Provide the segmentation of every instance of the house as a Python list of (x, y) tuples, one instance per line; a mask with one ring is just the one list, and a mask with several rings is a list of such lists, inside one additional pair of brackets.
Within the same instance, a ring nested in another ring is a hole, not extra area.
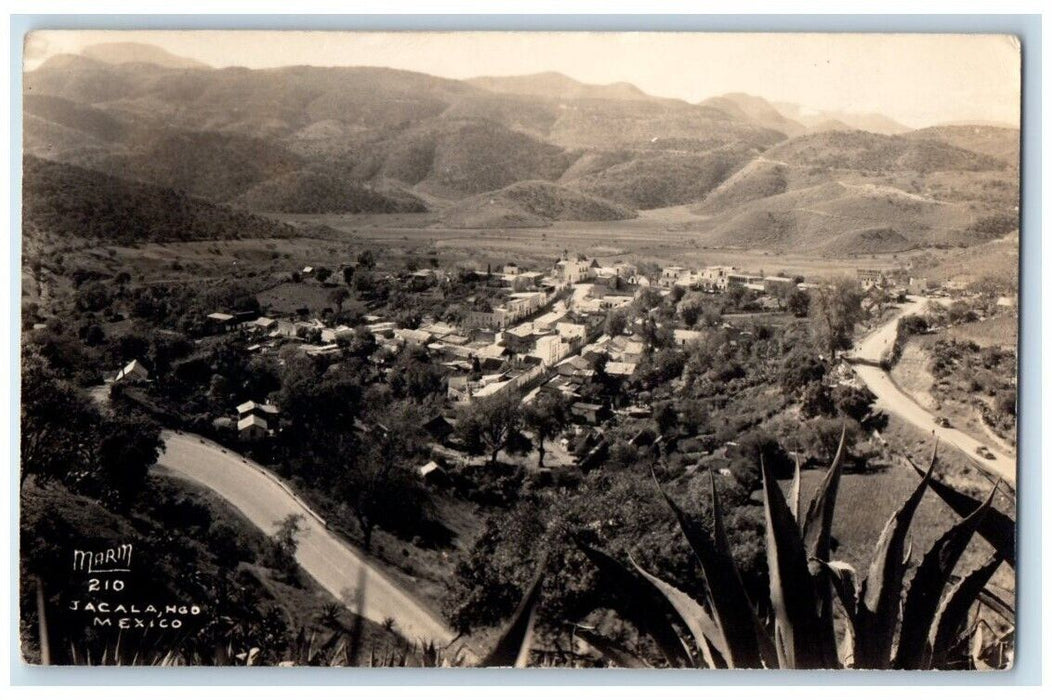
[(345, 325), (342, 325), (332, 329), (326, 328), (321, 331), (321, 339), (323, 343), (334, 343), (342, 339), (349, 339), (354, 336), (355, 330)]
[(527, 323), (504, 331), (501, 343), (511, 352), (517, 354), (521, 354), (529, 352), (533, 347), (536, 336), (533, 329), (532, 324)]
[(233, 325), (234, 315), (218, 312), (210, 313), (206, 318), (206, 323), (210, 332), (215, 333), (227, 332)]
[(884, 286), (887, 282), (887, 278), (883, 270), (872, 269), (856, 269), (856, 275), (858, 280), (863, 289), (868, 289), (874, 286)]
[(571, 404), (570, 411), (572, 417), (591, 425), (595, 425), (605, 418), (608, 411), (603, 405), (581, 402), (576, 402)]
[(727, 274), (727, 287), (748, 287), (748, 285), (759, 285), (759, 290), (763, 291), (763, 278), (760, 276), (743, 273), (732, 272)]
[(278, 323), (276, 320), (266, 317), (261, 316), (247, 324), (254, 329), (261, 330), (268, 333), (278, 328)]
[(679, 281), (686, 273), (686, 269), (680, 266), (670, 266), (663, 268), (658, 284), (663, 288), (668, 289), (676, 285)]
[(236, 406), (238, 415), (240, 419), (253, 415), (266, 419), (276, 417), (280, 412), (277, 406), (270, 404), (261, 404), (250, 400)]
[(312, 266), (306, 266), (302, 269), (301, 274), (305, 277), (313, 276), (315, 272), (315, 268)]
[(436, 461), (432, 460), (417, 469), (418, 474), (421, 479), (428, 483), (436, 485), (443, 485), (449, 483), (448, 475), (444, 469)]
[(637, 366), (635, 363), (619, 362), (610, 361), (606, 363), (605, 370), (606, 374), (613, 376), (618, 376), (625, 377), (633, 374)]
[(764, 289), (765, 293), (776, 296), (786, 295), (795, 290), (795, 282), (792, 278), (781, 276), (766, 276), (763, 281)]
[(546, 366), (551, 365), (558, 361), (563, 355), (568, 348), (557, 335), (547, 335), (537, 338), (532, 353), (536, 357)]
[(393, 333), (395, 337), (407, 343), (421, 345), (425, 345), (431, 341), (433, 337), (430, 333), (420, 330), (406, 329), (395, 329)]
[(734, 273), (735, 268), (730, 266), (710, 266), (701, 270), (699, 274), (699, 283), (702, 288), (709, 291), (726, 291), (729, 281), (729, 275)]
[(143, 365), (137, 360), (133, 360), (116, 373), (114, 381), (119, 382), (124, 381), (129, 383), (143, 381), (148, 381), (149, 377), (149, 373)]
[(423, 429), (432, 439), (441, 444), (453, 433), (454, 429), (453, 425), (441, 415), (436, 415), (421, 426)]
[(593, 269), (588, 262), (589, 261), (561, 259), (555, 265), (552, 271), (551, 276), (564, 285), (569, 284), (575, 284), (584, 280), (590, 279), (594, 276)]
[(571, 342), (580, 342), (584, 340), (587, 330), (586, 325), (566, 322), (560, 322), (555, 324), (555, 329), (558, 334), (564, 341)]
[(567, 376), (572, 376), (580, 372), (591, 370), (591, 363), (586, 359), (580, 356), (574, 356), (565, 360), (557, 365), (557, 371), (560, 375)]
[(924, 294), (930, 289), (929, 279), (925, 277), (910, 277), (907, 286), (909, 294)]
[(237, 424), (238, 435), (240, 440), (247, 441), (257, 441), (266, 437), (268, 433), (268, 426), (266, 421), (262, 418), (256, 415), (250, 415), (239, 420)]

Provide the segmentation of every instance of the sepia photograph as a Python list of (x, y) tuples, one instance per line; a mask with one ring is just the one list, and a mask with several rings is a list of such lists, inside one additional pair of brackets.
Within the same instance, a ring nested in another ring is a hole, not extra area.
[(21, 277), (17, 602), (21, 663), (34, 666), (887, 670), (1005, 672), (1015, 665), (1022, 41), (1011, 34), (463, 31), (57, 30), (30, 31), (21, 49)]

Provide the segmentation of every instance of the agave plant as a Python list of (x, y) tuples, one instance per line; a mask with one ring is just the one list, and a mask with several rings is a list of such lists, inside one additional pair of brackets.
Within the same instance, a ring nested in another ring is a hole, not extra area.
[[(868, 570), (862, 578), (848, 563), (831, 560), (831, 532), (844, 455), (843, 434), (835, 458), (805, 509), (801, 507), (799, 463), (787, 498), (761, 457), (771, 622), (760, 620), (731, 555), (714, 478), (710, 472), (713, 519), (711, 531), (683, 511), (658, 485), (699, 563), (705, 595), (700, 602), (634, 563), (627, 567), (601, 551), (579, 543), (586, 556), (625, 593), (619, 613), (652, 639), (670, 666), (721, 668), (828, 669), (832, 668), (905, 669), (945, 668), (955, 666), (950, 657), (978, 637), (981, 651), (990, 632), (967, 624), (970, 612), (994, 572), (1007, 556), (1012, 533), (1003, 531), (1011, 520), (991, 507), (997, 484), (984, 502), (978, 502), (933, 479), (938, 449), (913, 492), (888, 520), (876, 544)], [(925, 492), (934, 483), (936, 492), (965, 517), (941, 533), (917, 566), (907, 588), (910, 551), (907, 541), (911, 522)], [(952, 573), (976, 531), (996, 546), (989, 561), (958, 579)], [(641, 666), (645, 662), (590, 631), (580, 637), (615, 666)], [(844, 633), (837, 639), (834, 610), (834, 596), (843, 610)], [(972, 651), (975, 667), (990, 666), (991, 654)], [(693, 645), (684, 645), (676, 627), (688, 630)], [(994, 642), (1009, 650), (1011, 639), (1004, 635)], [(1011, 654), (993, 654), (995, 663)]]

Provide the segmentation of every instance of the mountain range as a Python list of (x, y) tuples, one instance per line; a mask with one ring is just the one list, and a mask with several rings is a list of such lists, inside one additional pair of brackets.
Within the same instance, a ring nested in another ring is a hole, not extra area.
[(28, 155), (174, 191), (217, 204), (258, 212), (337, 213), (437, 211), (439, 226), (512, 228), (569, 220), (607, 221), (634, 217), (647, 210), (686, 205), (683, 228), (716, 245), (800, 246), (825, 252), (877, 252), (929, 245), (966, 244), (986, 239), (976, 231), (978, 220), (1011, 215), (1018, 203), (1019, 130), (979, 125), (954, 125), (912, 130), (883, 115), (816, 112), (735, 92), (696, 103), (650, 96), (631, 84), (588, 85), (558, 73), (453, 80), (389, 68), (292, 66), (272, 69), (212, 68), (147, 45), (121, 43), (90, 47), (79, 55), (56, 55), (24, 75), (24, 150)]

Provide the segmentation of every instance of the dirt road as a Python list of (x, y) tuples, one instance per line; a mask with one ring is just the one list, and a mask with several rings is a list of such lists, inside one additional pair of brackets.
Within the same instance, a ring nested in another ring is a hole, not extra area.
[[(896, 385), (887, 372), (877, 366), (854, 364), (854, 371), (877, 398), (876, 406), (888, 413), (893, 414), (938, 437), (940, 444), (949, 444), (961, 450), (985, 471), (1003, 479), (1014, 487), (1016, 480), (1016, 459), (992, 447), (989, 441), (983, 441), (954, 428), (944, 428), (936, 425), (936, 416), (916, 402)], [(860, 341), (853, 349), (851, 356), (862, 361), (879, 363), (881, 356), (894, 344), (897, 322), (900, 317), (921, 312), (929, 299), (922, 297), (916, 297), (907, 302), (890, 320)], [(980, 445), (985, 445), (995, 457), (991, 460), (980, 456), (976, 451)]]
[(322, 519), (275, 477), (257, 464), (198, 436), (164, 431), (166, 449), (158, 463), (178, 477), (190, 479), (212, 490), (241, 512), (255, 525), (270, 535), (276, 530), (276, 523), (292, 513), (303, 516), (296, 557), (303, 568), (331, 593), (365, 618), (382, 624), (387, 617), (395, 620), (395, 630), (411, 642), (433, 640), (436, 644), (447, 645), (455, 635), (425, 606), (381, 573), (351, 546), (327, 530)]

